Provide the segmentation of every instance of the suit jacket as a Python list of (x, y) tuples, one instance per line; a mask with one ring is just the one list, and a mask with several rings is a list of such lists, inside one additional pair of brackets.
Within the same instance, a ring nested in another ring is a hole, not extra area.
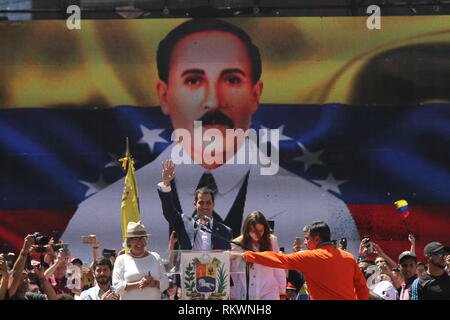
[[(163, 215), (173, 229), (177, 232), (179, 245), (181, 250), (191, 250), (193, 247), (195, 236), (197, 235), (198, 229), (195, 225), (196, 223), (194, 219), (187, 215), (180, 212), (175, 208), (174, 201), (173, 189), (169, 192), (163, 192), (158, 189), (158, 193), (161, 200)], [(221, 237), (232, 241), (232, 233), (231, 229), (215, 219), (213, 219), (212, 224), (211, 244), (213, 250), (230, 250), (231, 248), (230, 244), (221, 238)], [(220, 236), (220, 237), (214, 235), (216, 234)]]

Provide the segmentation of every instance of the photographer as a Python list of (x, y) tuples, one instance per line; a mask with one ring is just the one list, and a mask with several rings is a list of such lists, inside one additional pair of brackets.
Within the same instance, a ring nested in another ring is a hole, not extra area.
[(25, 265), (31, 248), (36, 238), (32, 235), (27, 235), (24, 241), (24, 244), (19, 256), (14, 265), (8, 289), (8, 300), (37, 300), (56, 299), (56, 295), (52, 289), (47, 279), (43, 276), (44, 270), (43, 266), (40, 264), (34, 266), (33, 269), (42, 285), (45, 294), (30, 292), (29, 287), (28, 273), (25, 269)]
[(385, 267), (386, 270), (388, 266), (391, 269), (398, 266), (397, 265), (393, 259), (392, 259), (382, 250), (380, 246), (372, 241), (371, 240), (369, 236), (365, 236), (361, 241), (360, 243), (359, 250), (359, 255), (358, 259), (363, 260), (369, 257), (369, 255), (375, 255), (376, 259), (380, 258), (387, 264), (383, 264), (386, 268)]
[(28, 254), (35, 240), (33, 235), (27, 235), (24, 240), (24, 243), (19, 255), (13, 267), (10, 281), (8, 287), (8, 295), (10, 299), (14, 298), (17, 293), (17, 298), (21, 299), (25, 299), (25, 294), (28, 289), (28, 276), (25, 270), (25, 264), (27, 260)]
[(6, 296), (8, 288), (9, 277), (8, 270), (8, 265), (5, 258), (3, 254), (0, 254), (0, 273), (1, 277), (0, 284), (0, 300), (4, 300)]

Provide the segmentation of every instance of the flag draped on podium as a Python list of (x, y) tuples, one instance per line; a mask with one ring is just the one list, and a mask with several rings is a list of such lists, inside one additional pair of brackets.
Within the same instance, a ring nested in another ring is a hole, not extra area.
[(119, 160), (122, 164), (122, 166), (126, 172), (125, 183), (123, 191), (121, 204), (122, 234), (125, 242), (125, 237), (128, 223), (132, 221), (137, 222), (141, 220), (140, 218), (139, 203), (138, 191), (135, 174), (134, 162), (131, 156), (127, 151), (127, 155), (123, 158)]

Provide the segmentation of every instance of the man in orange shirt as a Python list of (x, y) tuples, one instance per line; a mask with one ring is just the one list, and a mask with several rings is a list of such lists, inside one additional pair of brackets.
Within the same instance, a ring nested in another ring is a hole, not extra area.
[(307, 284), (311, 300), (367, 300), (369, 296), (369, 290), (367, 286), (365, 278), (351, 253), (336, 248), (330, 241), (331, 232), (328, 225), (325, 222), (319, 221), (306, 226), (303, 231), (305, 232), (305, 244), (309, 250), (290, 254), (285, 254), (273, 252), (255, 252), (247, 251), (242, 255), (245, 261), (259, 264), (270, 267), (289, 269), (294, 269), (303, 273)]

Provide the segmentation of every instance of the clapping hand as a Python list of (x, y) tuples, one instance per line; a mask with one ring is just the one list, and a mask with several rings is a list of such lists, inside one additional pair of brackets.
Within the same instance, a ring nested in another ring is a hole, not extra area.
[(110, 289), (102, 295), (101, 300), (117, 300), (121, 297), (119, 295), (115, 293), (112, 289)]
[(169, 186), (171, 181), (174, 179), (175, 175), (175, 169), (176, 165), (174, 164), (172, 160), (167, 160), (162, 163), (162, 179), (165, 186)]
[(139, 288), (142, 289), (146, 287), (157, 287), (158, 281), (154, 280), (150, 272), (147, 274), (149, 275), (142, 278), (139, 283)]

